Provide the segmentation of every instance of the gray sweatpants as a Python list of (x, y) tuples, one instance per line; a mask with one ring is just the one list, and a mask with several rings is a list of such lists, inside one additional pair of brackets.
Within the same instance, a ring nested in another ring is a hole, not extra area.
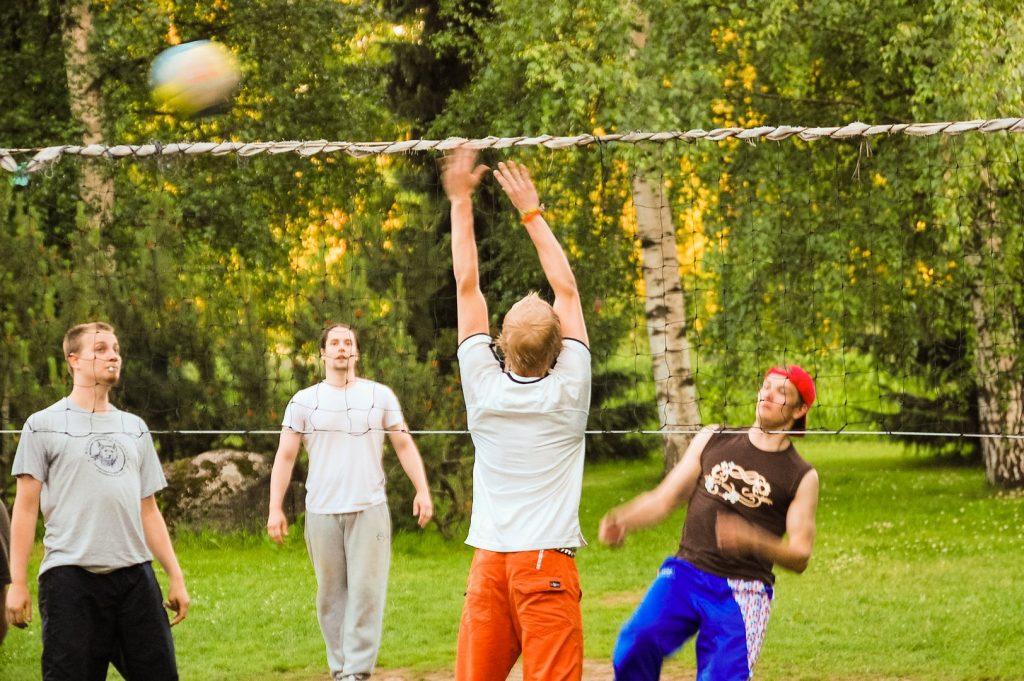
[(380, 646), (390, 560), (391, 523), (387, 503), (382, 503), (359, 512), (340, 514), (305, 514), (305, 539), (317, 580), (317, 615), (326, 646), (327, 656), (332, 676), (338, 678), (352, 674), (372, 674)]

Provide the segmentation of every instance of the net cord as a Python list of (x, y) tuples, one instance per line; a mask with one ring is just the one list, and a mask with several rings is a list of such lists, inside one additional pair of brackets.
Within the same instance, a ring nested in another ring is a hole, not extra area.
[[(139, 145), (121, 144), (62, 145), (39, 148), (0, 148), (0, 168), (14, 174), (29, 174), (41, 171), (66, 156), (114, 159), (229, 154), (247, 157), (263, 154), (293, 153), (305, 157), (321, 154), (344, 153), (358, 158), (376, 155), (448, 151), (464, 146), (480, 149), (501, 149), (536, 146), (552, 149), (621, 143), (627, 144), (710, 141), (715, 142), (731, 139), (746, 141), (779, 141), (794, 137), (804, 141), (828, 139), (840, 140), (887, 135), (903, 135), (918, 137), (941, 135), (952, 136), (970, 132), (986, 134), (1002, 132), (1024, 133), (1024, 118), (998, 118), (947, 122), (879, 124), (871, 125), (861, 122), (825, 127), (787, 126), (730, 127), (702, 130), (650, 132), (640, 131), (599, 135), (488, 137), (472, 139), (454, 137), (441, 140), (417, 140), (362, 142), (333, 141), (203, 142), (152, 143)], [(19, 163), (15, 156), (30, 154), (31, 159)]]

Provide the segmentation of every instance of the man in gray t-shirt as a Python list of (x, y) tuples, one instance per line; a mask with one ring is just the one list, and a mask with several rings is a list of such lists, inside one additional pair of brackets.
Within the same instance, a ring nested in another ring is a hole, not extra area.
[[(71, 395), (29, 417), (24, 426), (12, 470), (18, 482), (12, 520), (10, 552), (11, 585), (6, 598), (6, 615), (11, 624), (24, 628), (32, 619), (32, 605), (27, 580), (27, 566), (40, 509), (44, 519), (44, 554), (39, 573), (39, 608), (43, 621), (43, 678), (103, 679), (112, 661), (128, 681), (178, 679), (170, 626), (185, 618), (190, 601), (167, 528), (153, 495), (167, 485), (148, 428), (141, 418), (116, 409), (109, 401), (109, 393), (119, 380), (122, 360), (114, 328), (98, 322), (74, 326), (64, 338), (64, 351), (74, 383)], [(163, 600), (150, 563), (154, 555), (169, 576), (167, 607), (177, 613), (170, 623), (164, 611)]]

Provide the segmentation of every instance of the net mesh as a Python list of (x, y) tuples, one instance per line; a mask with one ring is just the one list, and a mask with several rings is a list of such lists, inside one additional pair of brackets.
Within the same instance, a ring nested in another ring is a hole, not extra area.
[[(800, 363), (815, 377), (819, 394), (808, 424), (812, 434), (865, 433), (941, 436), (938, 448), (974, 448), (969, 436), (1020, 437), (1021, 212), (1019, 143), (1012, 134), (919, 139), (897, 137), (818, 142), (669, 142), (653, 145), (486, 151), (484, 163), (512, 157), (532, 167), (551, 222), (576, 271), (592, 341), (595, 372), (590, 451), (593, 458), (642, 456), (661, 446), (649, 433), (751, 422), (760, 379), (770, 365)], [(455, 361), (456, 317), (448, 238), (448, 206), (439, 183), (436, 154), (347, 156), (157, 157), (117, 161), (67, 159), (41, 174), (16, 176), (0, 190), (3, 346), (1, 367), (5, 469), (10, 464), (17, 432), (28, 415), (66, 395), (69, 383), (59, 342), (68, 327), (85, 319), (109, 319), (117, 328), (126, 363), (117, 405), (146, 419), (163, 455), (174, 459), (223, 445), (271, 452), (290, 396), (323, 377), (317, 342), (325, 324), (348, 322), (360, 332), (360, 374), (391, 386), (436, 470), (462, 466), (470, 455)], [(664, 196), (681, 284), (690, 376), (695, 419), (667, 423), (656, 396), (647, 330), (651, 323), (643, 249), (659, 247), (637, 222), (635, 190), (638, 172)], [(496, 330), (505, 309), (531, 289), (551, 298), (531, 245), (496, 183), (484, 182), (475, 205), (483, 287)]]

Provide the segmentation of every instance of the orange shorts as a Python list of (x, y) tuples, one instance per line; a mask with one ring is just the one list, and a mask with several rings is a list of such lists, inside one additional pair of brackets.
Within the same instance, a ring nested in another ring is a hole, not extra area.
[(456, 681), (504, 681), (521, 654), (523, 658), (523, 681), (577, 681), (582, 678), (583, 650), (582, 618), (580, 608), (581, 593), (575, 559), (555, 550), (539, 550), (505, 553), (476, 549), (471, 567), (465, 602), (460, 624), (455, 677)]

